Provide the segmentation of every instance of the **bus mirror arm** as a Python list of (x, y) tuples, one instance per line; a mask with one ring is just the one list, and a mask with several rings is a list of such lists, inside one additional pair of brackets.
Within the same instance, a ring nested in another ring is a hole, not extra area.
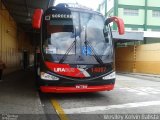
[(124, 23), (122, 19), (118, 17), (114, 16), (113, 17), (107, 18), (105, 22), (105, 25), (107, 25), (112, 22), (115, 22), (116, 23), (118, 27), (118, 31), (120, 35), (123, 35), (125, 32), (124, 27)]
[(32, 17), (32, 27), (35, 29), (40, 29), (41, 27), (41, 23), (43, 12), (43, 10), (41, 9), (35, 9), (35, 10)]

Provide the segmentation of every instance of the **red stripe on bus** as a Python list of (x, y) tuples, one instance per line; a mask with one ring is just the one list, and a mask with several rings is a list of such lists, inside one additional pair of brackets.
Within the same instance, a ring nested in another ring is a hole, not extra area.
[(86, 88), (76, 88), (75, 86), (71, 87), (66, 87), (60, 86), (62, 87), (56, 86), (40, 86), (40, 90), (45, 93), (72, 93), (87, 92), (92, 92), (105, 91), (105, 90), (109, 91), (113, 89), (114, 88), (114, 84), (110, 85), (106, 85), (94, 86), (89, 86)]
[(52, 71), (58, 74), (71, 77), (84, 78), (85, 76), (80, 70), (76, 68), (72, 68), (70, 65), (66, 64), (59, 64), (51, 62), (45, 62), (46, 66)]

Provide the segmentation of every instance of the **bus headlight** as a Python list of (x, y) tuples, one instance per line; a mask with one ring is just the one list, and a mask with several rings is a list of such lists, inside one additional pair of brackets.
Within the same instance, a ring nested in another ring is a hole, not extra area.
[(116, 74), (117, 73), (113, 72), (108, 75), (102, 78), (104, 80), (115, 79), (116, 78)]
[(44, 72), (41, 72), (41, 79), (46, 80), (59, 80), (59, 78)]

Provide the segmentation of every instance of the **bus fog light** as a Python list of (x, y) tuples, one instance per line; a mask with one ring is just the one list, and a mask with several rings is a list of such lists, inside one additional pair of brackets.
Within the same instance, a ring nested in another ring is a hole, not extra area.
[(113, 72), (108, 75), (102, 78), (104, 80), (115, 79), (116, 78), (116, 74), (117, 73)]
[(41, 72), (41, 79), (46, 80), (59, 80), (59, 78), (44, 72)]

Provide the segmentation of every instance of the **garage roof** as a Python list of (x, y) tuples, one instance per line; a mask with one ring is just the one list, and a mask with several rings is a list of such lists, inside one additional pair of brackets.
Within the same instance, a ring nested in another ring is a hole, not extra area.
[(114, 31), (112, 32), (114, 40), (115, 39), (119, 41), (117, 42), (128, 42), (139, 41), (143, 41), (144, 39), (144, 32), (142, 31), (143, 32), (137, 31), (125, 31), (125, 34), (123, 35), (118, 35), (120, 34), (116, 31)]
[(49, 6), (53, 5), (53, 4), (55, 0), (2, 0), (2, 1), (8, 10), (11, 15), (14, 19), (18, 25), (19, 26), (20, 26), (27, 32), (32, 32), (32, 28), (31, 23), (32, 19), (32, 15), (34, 11), (34, 9), (39, 8), (44, 9), (44, 10)]

